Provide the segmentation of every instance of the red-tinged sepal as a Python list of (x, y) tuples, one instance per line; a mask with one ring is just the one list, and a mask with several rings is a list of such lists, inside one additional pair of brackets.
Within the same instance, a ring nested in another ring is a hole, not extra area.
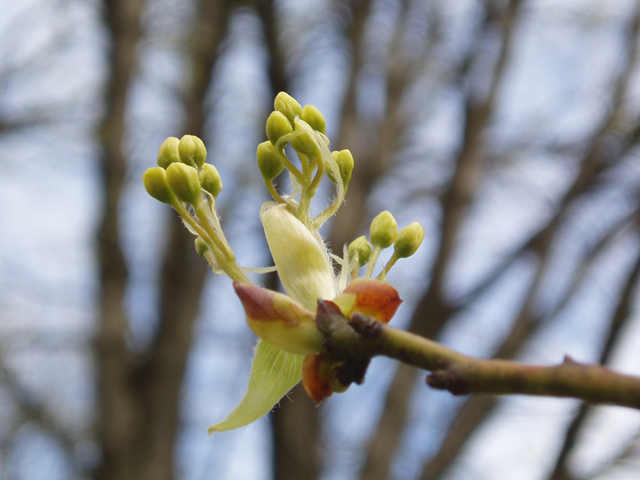
[(233, 286), (244, 307), (247, 324), (256, 335), (266, 342), (287, 352), (301, 355), (316, 354), (321, 351), (323, 338), (315, 323), (315, 314), (307, 310), (288, 296), (277, 292), (235, 281)]
[(388, 323), (395, 313), (402, 301), (396, 289), (387, 283), (377, 280), (369, 278), (358, 278), (351, 282), (343, 292), (332, 300), (347, 318), (351, 318), (354, 313), (359, 313), (384, 323)]

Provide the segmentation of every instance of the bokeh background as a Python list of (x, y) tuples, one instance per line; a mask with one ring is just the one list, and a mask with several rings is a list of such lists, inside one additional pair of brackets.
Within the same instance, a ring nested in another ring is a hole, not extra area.
[[(391, 210), (402, 227), (417, 219), (426, 228), (425, 242), (417, 255), (396, 265), (388, 277), (406, 299), (393, 323), (470, 354), (554, 365), (568, 355), (579, 361), (602, 362), (621, 372), (640, 374), (639, 274), (640, 2), (633, 0), (237, 0), (0, 0), (0, 478), (4, 480), (345, 480), (509, 480), (639, 479), (640, 475), (640, 412), (616, 407), (588, 406), (572, 400), (533, 398), (456, 397), (426, 388), (423, 373), (377, 358), (363, 384), (331, 398), (318, 408), (297, 389), (264, 419), (241, 430), (207, 436), (207, 425), (224, 418), (245, 392), (254, 341), (227, 278), (214, 277), (193, 250), (193, 240), (170, 209), (145, 195), (140, 174), (155, 163), (157, 148), (166, 136), (201, 135), (226, 187), (219, 198), (224, 228), (243, 266), (270, 265), (257, 212), (268, 196), (255, 165), (255, 147), (265, 138), (264, 123), (276, 93), (283, 90), (324, 112), (333, 149), (349, 148), (357, 161), (346, 204), (323, 233), (334, 249), (367, 232), (370, 220), (383, 209)], [(275, 288), (273, 277), (255, 279)]]

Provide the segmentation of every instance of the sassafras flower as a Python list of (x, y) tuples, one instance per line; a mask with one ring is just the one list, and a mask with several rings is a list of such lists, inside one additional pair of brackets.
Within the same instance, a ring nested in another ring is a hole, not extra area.
[[(333, 255), (327, 248), (317, 229), (336, 212), (343, 201), (354, 165), (350, 151), (330, 152), (323, 116), (314, 106), (303, 107), (283, 91), (274, 100), (275, 111), (270, 115), (266, 129), (269, 140), (259, 145), (257, 151), (258, 166), (274, 202), (266, 202), (259, 212), (269, 250), (287, 295), (254, 286), (247, 276), (248, 271), (262, 273), (271, 269), (244, 269), (238, 266), (234, 254), (223, 233), (216, 209), (216, 199), (223, 186), (217, 170), (206, 162), (206, 148), (198, 137), (168, 138), (160, 148), (157, 167), (148, 170), (143, 176), (144, 185), (151, 196), (174, 207), (182, 217), (186, 226), (196, 237), (196, 250), (209, 262), (215, 273), (224, 273), (234, 281), (234, 288), (245, 310), (247, 324), (260, 339), (255, 351), (247, 390), (239, 405), (223, 420), (211, 426), (208, 431), (224, 431), (247, 425), (268, 413), (279, 400), (301, 380), (310, 397), (319, 402), (333, 393), (347, 390), (336, 374), (342, 364), (326, 355), (323, 344), (324, 338), (316, 324), (317, 300), (324, 300), (348, 318), (357, 312), (387, 324), (401, 302), (395, 289), (384, 282), (386, 274), (396, 261), (415, 252), (424, 238), (424, 230), (416, 222), (398, 233), (397, 223), (389, 212), (384, 212), (371, 222), (372, 247), (364, 236), (344, 247), (342, 259)], [(310, 214), (310, 205), (325, 175), (334, 186), (335, 195), (330, 204), (314, 218)], [(395, 243), (395, 252), (376, 279), (371, 278), (379, 253)], [(294, 190), (287, 195), (279, 193), (272, 182), (286, 168)], [(284, 149), (288, 143), (297, 151), (299, 161), (297, 165), (289, 160)], [(367, 266), (364, 278), (358, 278), (360, 267)]]

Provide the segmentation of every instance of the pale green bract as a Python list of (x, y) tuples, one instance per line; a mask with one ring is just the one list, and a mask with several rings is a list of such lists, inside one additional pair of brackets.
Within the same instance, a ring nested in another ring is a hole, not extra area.
[(209, 434), (213, 432), (218, 432), (230, 430), (245, 426), (259, 419), (268, 413), (280, 399), (300, 381), (303, 356), (288, 353), (259, 340), (252, 364), (248, 388), (243, 398), (237, 407), (223, 420), (210, 426), (208, 430)]
[[(262, 208), (261, 219), (273, 258), (282, 282), (290, 296), (311, 311), (315, 311), (317, 298), (332, 299), (335, 295), (333, 269), (321, 239), (314, 236), (283, 204), (267, 203)], [(229, 430), (244, 426), (260, 418), (270, 411), (283, 396), (300, 381), (303, 356), (285, 352), (260, 340), (256, 349), (252, 365), (248, 388), (241, 402), (229, 415), (226, 419), (211, 426), (208, 432)]]

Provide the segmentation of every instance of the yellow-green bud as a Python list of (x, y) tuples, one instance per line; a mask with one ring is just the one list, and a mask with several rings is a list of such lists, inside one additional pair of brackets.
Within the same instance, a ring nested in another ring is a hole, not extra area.
[(198, 172), (195, 168), (183, 163), (173, 163), (166, 169), (166, 177), (169, 185), (178, 199), (187, 203), (196, 204), (200, 198), (201, 188)]
[(394, 245), (394, 253), (399, 258), (407, 258), (414, 254), (420, 246), (424, 238), (424, 229), (418, 222), (414, 222), (408, 226), (403, 228), (399, 233), (396, 241)]
[(256, 154), (258, 166), (263, 177), (267, 180), (271, 180), (279, 175), (285, 167), (284, 163), (273, 144), (269, 141), (266, 141), (258, 145), (257, 152)]
[(389, 211), (383, 211), (373, 219), (370, 228), (370, 233), (371, 243), (376, 247), (384, 249), (392, 245), (398, 236), (398, 229), (396, 220)]
[(180, 161), (185, 164), (199, 169), (205, 162), (207, 153), (204, 144), (200, 138), (192, 135), (185, 135), (180, 139), (178, 148), (179, 152)]
[(285, 92), (279, 92), (274, 101), (274, 109), (284, 114), (290, 122), (293, 127), (294, 121), (296, 116), (300, 116), (302, 109), (300, 104), (291, 96)]
[(199, 174), (199, 178), (202, 189), (208, 192), (216, 199), (222, 189), (223, 185), (219, 174), (216, 168), (212, 164), (205, 163), (202, 168)]
[[(354, 160), (351, 152), (347, 149), (344, 150), (332, 152), (332, 155), (338, 166), (343, 184), (345, 188), (347, 187), (351, 177), (354, 166)], [(337, 183), (337, 182), (330, 170), (327, 170), (329, 178), (333, 183)]]
[(148, 194), (161, 202), (170, 204), (175, 198), (174, 194), (168, 184), (164, 168), (158, 167), (151, 167), (143, 175), (143, 183)]
[(284, 114), (278, 111), (273, 111), (269, 116), (266, 123), (266, 134), (271, 143), (275, 145), (279, 138), (289, 133), (293, 130), (291, 123)]
[(164, 140), (159, 149), (158, 154), (157, 162), (158, 166), (165, 169), (172, 163), (181, 161), (180, 160), (178, 148), (179, 143), (179, 139), (175, 137), (169, 137)]
[(353, 241), (348, 247), (349, 257), (354, 259), (357, 253), (359, 266), (365, 265), (369, 260), (372, 252), (372, 248), (370, 244), (367, 240), (365, 236), (361, 236)]
[(319, 148), (314, 138), (312, 137), (313, 133), (305, 129), (302, 133), (292, 138), (291, 142), (291, 146), (299, 153), (304, 155), (310, 158), (314, 158), (320, 154)]
[(195, 240), (195, 247), (198, 254), (203, 257), (206, 258), (209, 251), (209, 247), (206, 242), (201, 238), (203, 237), (198, 236)]
[(302, 110), (300, 117), (303, 120), (308, 123), (311, 128), (324, 134), (326, 131), (326, 122), (321, 112), (315, 106), (311, 105), (306, 105)]

